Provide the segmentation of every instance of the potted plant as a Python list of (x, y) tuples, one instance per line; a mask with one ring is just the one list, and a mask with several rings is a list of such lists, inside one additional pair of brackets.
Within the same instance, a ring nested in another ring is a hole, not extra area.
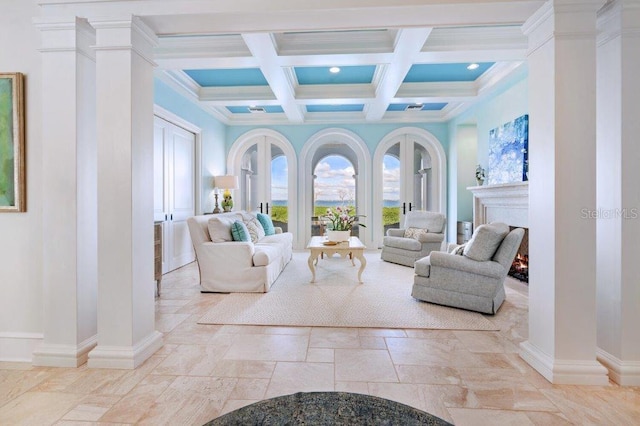
[(350, 237), (352, 227), (355, 225), (363, 227), (367, 227), (356, 219), (360, 217), (366, 217), (363, 215), (352, 214), (352, 207), (343, 207), (339, 206), (334, 209), (328, 208), (325, 215), (322, 218), (328, 221), (329, 227), (330, 228), (327, 232), (328, 240), (337, 242), (348, 241)]

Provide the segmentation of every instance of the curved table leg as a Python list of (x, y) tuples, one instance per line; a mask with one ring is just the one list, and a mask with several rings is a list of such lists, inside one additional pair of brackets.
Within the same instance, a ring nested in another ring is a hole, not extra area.
[(312, 274), (312, 278), (310, 282), (312, 283), (315, 282), (315, 274), (314, 259), (317, 263), (317, 253), (314, 257), (314, 254), (313, 249), (310, 253), (308, 260), (308, 266)]
[(361, 284), (363, 282), (361, 276), (366, 266), (367, 262), (363, 252), (359, 251), (354, 255), (359, 259), (360, 263), (360, 267), (358, 273), (358, 280)]

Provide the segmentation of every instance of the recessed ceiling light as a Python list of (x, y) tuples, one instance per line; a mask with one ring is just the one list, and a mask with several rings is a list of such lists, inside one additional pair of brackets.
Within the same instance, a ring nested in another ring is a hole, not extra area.
[(473, 63), (467, 66), (468, 71), (469, 70), (474, 70), (478, 68), (479, 68), (479, 64), (475, 63)]
[(333, 67), (332, 67), (328, 70), (332, 73), (338, 73), (340, 72), (340, 68), (335, 66)]

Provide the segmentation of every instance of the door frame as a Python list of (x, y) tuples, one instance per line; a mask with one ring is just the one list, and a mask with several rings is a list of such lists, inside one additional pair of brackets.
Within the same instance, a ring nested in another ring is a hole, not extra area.
[(194, 134), (195, 136), (195, 162), (194, 166), (195, 200), (195, 215), (203, 215), (202, 206), (202, 132), (201, 128), (189, 122), (175, 114), (155, 104), (154, 103), (153, 111), (154, 115), (165, 120)]
[[(281, 149), (287, 159), (287, 166), (289, 170), (288, 177), (288, 231), (296, 235), (298, 234), (298, 208), (296, 203), (298, 192), (298, 170), (297, 166), (298, 162), (296, 152), (289, 140), (282, 134), (274, 130), (262, 128), (258, 128), (249, 131), (241, 135), (232, 143), (227, 156), (227, 174), (239, 175), (242, 165), (242, 158), (244, 154), (255, 142), (255, 138), (265, 137), (269, 137), (273, 139), (276, 146)], [(239, 195), (243, 198), (243, 193)], [(295, 239), (294, 237), (294, 249), (295, 247)]]
[[(358, 214), (368, 215), (371, 188), (370, 171), (370, 153), (364, 140), (359, 136), (351, 131), (341, 128), (328, 128), (320, 131), (310, 137), (305, 143), (301, 153), (299, 169), (301, 173), (302, 190), (300, 194), (300, 201), (303, 211), (303, 218), (300, 224), (302, 228), (298, 235), (298, 246), (303, 248), (311, 237), (311, 217), (313, 213), (312, 197), (313, 191), (313, 176), (312, 161), (317, 150), (324, 145), (340, 142), (349, 146), (356, 155), (358, 160), (357, 169), (357, 180), (356, 207)], [(371, 231), (368, 222), (367, 227), (360, 229), (360, 238), (365, 245), (371, 245)]]
[[(446, 154), (444, 149), (438, 138), (428, 131), (424, 129), (415, 127), (403, 127), (394, 130), (386, 135), (377, 146), (374, 154), (373, 165), (373, 188), (382, 188), (383, 182), (383, 177), (381, 172), (382, 162), (387, 150), (396, 143), (398, 138), (407, 135), (414, 135), (426, 141), (425, 147), (431, 158), (432, 162), (432, 174), (434, 197), (431, 199), (435, 202), (434, 211), (438, 211), (446, 216), (447, 212), (447, 171)], [(383, 238), (382, 227), (382, 211), (377, 207), (382, 205), (383, 201), (383, 196), (382, 191), (375, 190), (372, 195), (373, 201), (373, 210), (372, 215), (373, 223), (372, 237), (376, 247), (381, 247)]]

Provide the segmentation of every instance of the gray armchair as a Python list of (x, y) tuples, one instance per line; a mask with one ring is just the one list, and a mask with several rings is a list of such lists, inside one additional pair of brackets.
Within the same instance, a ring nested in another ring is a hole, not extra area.
[[(444, 232), (446, 221), (445, 216), (441, 213), (425, 211), (411, 211), (406, 214), (404, 228), (387, 230), (387, 235), (383, 240), (383, 246), (381, 256), (382, 260), (407, 266), (413, 267), (416, 260), (423, 258), (433, 251), (441, 250), (444, 239)], [(415, 231), (413, 237), (405, 237), (408, 229), (413, 228), (410, 232)]]
[(495, 223), (490, 225), (482, 225), (477, 228), (472, 238), (465, 246), (461, 254), (442, 252), (432, 252), (429, 256), (415, 262), (415, 273), (412, 294), (414, 298), (428, 302), (491, 314), (495, 314), (505, 299), (504, 281), (523, 238), (524, 230), (520, 228), (509, 231), (508, 225)]

